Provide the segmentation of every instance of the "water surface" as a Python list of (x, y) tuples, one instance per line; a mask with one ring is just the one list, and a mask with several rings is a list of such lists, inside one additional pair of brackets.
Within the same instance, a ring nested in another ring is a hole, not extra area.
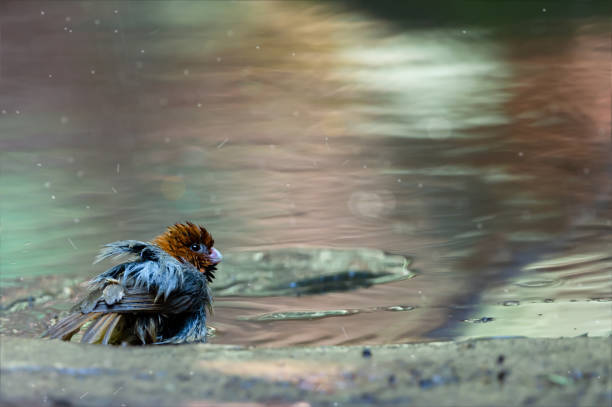
[[(212, 324), (217, 330), (213, 342), (271, 346), (305, 344), (388, 343), (503, 335), (545, 336), (608, 335), (612, 318), (612, 169), (610, 125), (611, 30), (608, 17), (586, 12), (576, 15), (534, 8), (512, 23), (394, 21), (372, 15), (368, 9), (347, 9), (341, 3), (185, 2), (179, 8), (164, 2), (28, 2), (4, 2), (1, 9), (0, 144), (2, 148), (0, 266), (4, 304), (51, 278), (88, 279), (103, 269), (90, 263), (101, 244), (118, 239), (151, 239), (173, 222), (189, 220), (207, 225), (223, 253), (309, 248), (377, 249), (411, 259), (416, 278), (348, 290), (297, 296), (218, 296)], [(51, 315), (74, 298), (68, 296), (51, 304), (37, 303), (19, 312), (30, 324), (18, 324), (10, 314), (3, 315), (4, 334), (29, 335), (41, 332)]]

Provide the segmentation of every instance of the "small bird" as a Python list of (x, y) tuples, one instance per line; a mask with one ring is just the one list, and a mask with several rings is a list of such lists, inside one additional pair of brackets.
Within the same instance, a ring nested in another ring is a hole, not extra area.
[(187, 222), (174, 224), (150, 243), (132, 240), (117, 241), (104, 246), (94, 263), (108, 258), (129, 255), (131, 260), (112, 267), (88, 282), (91, 289), (87, 297), (71, 309), (71, 314), (48, 329), (42, 336), (68, 341), (89, 323), (81, 339), (82, 343), (121, 344), (173, 344), (193, 342), (206, 342), (206, 326), (207, 310), (212, 313), (212, 299), (208, 284), (213, 281), (217, 265), (222, 259), (221, 253), (213, 247), (215, 241), (204, 227)]

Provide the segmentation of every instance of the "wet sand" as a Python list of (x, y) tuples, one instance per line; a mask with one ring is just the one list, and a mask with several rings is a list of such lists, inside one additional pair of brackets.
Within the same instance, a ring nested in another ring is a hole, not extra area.
[(194, 345), (134, 348), (118, 348), (9, 337), (1, 337), (1, 387), (0, 404), (4, 406), (214, 406), (353, 406), (357, 405), (398, 406), (518, 406), (609, 406), (612, 402), (611, 352), (612, 339), (583, 337), (552, 339), (509, 338), (439, 343), (376, 346), (314, 347), (265, 349), (203, 344)]

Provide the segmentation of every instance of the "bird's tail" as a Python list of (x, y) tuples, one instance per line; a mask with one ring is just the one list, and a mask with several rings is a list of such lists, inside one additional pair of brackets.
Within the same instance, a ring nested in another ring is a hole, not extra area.
[(73, 336), (79, 332), (89, 321), (89, 325), (83, 334), (81, 340), (82, 343), (98, 343), (105, 344), (114, 343), (114, 336), (117, 327), (122, 318), (122, 314), (93, 312), (85, 314), (79, 312), (75, 312), (48, 329), (42, 336), (44, 338), (57, 339), (61, 339), (65, 341), (70, 341)]

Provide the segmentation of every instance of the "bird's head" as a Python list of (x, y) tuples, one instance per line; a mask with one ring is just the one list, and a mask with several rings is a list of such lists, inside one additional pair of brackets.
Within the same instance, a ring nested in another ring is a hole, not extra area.
[(184, 223), (178, 223), (168, 228), (164, 233), (154, 239), (155, 244), (178, 260), (188, 262), (193, 265), (204, 274), (209, 282), (213, 281), (216, 269), (216, 265), (221, 261), (222, 257), (221, 253), (213, 247), (214, 241), (209, 232), (203, 227), (189, 222)]

